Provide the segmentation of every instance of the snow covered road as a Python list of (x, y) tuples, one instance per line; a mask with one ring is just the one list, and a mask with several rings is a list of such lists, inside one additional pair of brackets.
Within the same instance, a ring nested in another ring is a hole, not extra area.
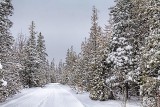
[[(63, 85), (56, 83), (51, 83), (42, 88), (39, 87), (35, 88), (25, 89), (21, 91), (22, 92), (16, 95), (11, 98), (7, 99), (7, 101), (3, 103), (0, 103), (0, 107), (122, 107), (122, 101), (111, 100), (105, 101), (94, 101), (89, 98), (89, 93), (86, 92), (82, 94), (76, 94), (76, 92), (72, 90), (69, 86)], [(140, 102), (136, 100), (134, 101), (128, 101), (126, 107), (140, 107)]]
[(84, 105), (75, 97), (69, 92), (64, 89), (58, 84), (50, 84), (43, 88), (38, 88), (35, 90), (26, 90), (23, 92), (22, 90), (22, 95), (16, 98), (11, 99), (13, 100), (8, 101), (0, 106), (1, 107), (84, 107)]

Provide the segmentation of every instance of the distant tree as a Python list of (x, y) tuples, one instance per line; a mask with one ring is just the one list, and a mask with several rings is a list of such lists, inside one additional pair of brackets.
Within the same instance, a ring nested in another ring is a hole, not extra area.
[(63, 79), (62, 72), (63, 74), (64, 64), (61, 59), (56, 69), (56, 78), (58, 83), (62, 83)]
[(56, 71), (54, 59), (51, 61), (50, 68), (51, 79), (51, 83), (55, 83), (56, 81)]
[(75, 72), (74, 71), (76, 61), (77, 57), (77, 55), (75, 51), (73, 50), (73, 46), (71, 46), (71, 48), (67, 50), (67, 54), (65, 64), (65, 73), (64, 71), (65, 75), (64, 75), (66, 80), (65, 80), (67, 84), (71, 86), (75, 86), (74, 79)]

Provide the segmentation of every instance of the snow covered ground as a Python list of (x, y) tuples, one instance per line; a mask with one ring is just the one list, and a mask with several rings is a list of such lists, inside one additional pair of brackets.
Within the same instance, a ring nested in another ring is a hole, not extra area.
[[(121, 101), (106, 101), (102, 102), (98, 101), (93, 101), (89, 99), (88, 94), (89, 93), (77, 94), (67, 86), (66, 86), (59, 84), (49, 84), (42, 88), (37, 88), (25, 89), (21, 91), (22, 92), (9, 99), (5, 102), (0, 104), (0, 107), (122, 107), (122, 105)], [(128, 102), (127, 107), (140, 107), (138, 103), (134, 102)]]

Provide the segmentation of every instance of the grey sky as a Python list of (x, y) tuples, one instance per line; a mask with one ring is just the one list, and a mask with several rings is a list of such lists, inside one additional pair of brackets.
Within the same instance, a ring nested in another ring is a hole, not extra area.
[(54, 57), (57, 63), (60, 59), (65, 59), (67, 49), (72, 45), (73, 45), (76, 52), (80, 52), (80, 46), (85, 37), (89, 37), (89, 35), (91, 24), (92, 7), (94, 4), (99, 11), (99, 23), (103, 28), (107, 22), (109, 18), (109, 12), (108, 8), (113, 6), (114, 4), (114, 0), (12, 0), (12, 1), (14, 8), (14, 14), (11, 18), (11, 19), (14, 24), (11, 30), (12, 33), (15, 38), (20, 32), (27, 35), (28, 37), (28, 28), (31, 23), (31, 21), (35, 21), (36, 25), (36, 29), (38, 32), (42, 32), (42, 33), (45, 37), (47, 52), (49, 56), (48, 59), (50, 60)]

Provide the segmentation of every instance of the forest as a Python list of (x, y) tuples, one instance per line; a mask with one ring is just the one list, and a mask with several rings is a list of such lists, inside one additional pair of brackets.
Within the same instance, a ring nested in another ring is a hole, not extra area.
[(10, 29), (14, 23), (8, 18), (14, 14), (14, 8), (10, 0), (0, 0), (0, 102), (4, 102), (8, 98), (18, 93), (24, 88), (43, 87), (49, 83), (60, 83), (68, 86), (75, 90), (77, 94), (88, 92), (91, 100), (105, 101), (110, 100), (122, 100), (124, 103), (124, 107), (127, 101), (135, 98), (141, 102), (142, 107), (160, 107), (160, 0), (115, 0), (115, 6), (110, 8), (110, 17), (109, 24), (104, 28), (99, 25), (98, 9), (93, 5), (92, 11), (90, 33), (81, 44), (81, 52), (77, 53), (72, 45), (67, 51), (65, 61), (60, 60), (58, 65), (56, 65), (54, 59), (50, 62), (48, 61), (45, 43), (45, 35), (41, 32), (36, 31), (36, 21), (32, 21), (28, 30), (29, 34), (26, 36), (22, 33), (19, 34), (17, 38), (14, 38)]

